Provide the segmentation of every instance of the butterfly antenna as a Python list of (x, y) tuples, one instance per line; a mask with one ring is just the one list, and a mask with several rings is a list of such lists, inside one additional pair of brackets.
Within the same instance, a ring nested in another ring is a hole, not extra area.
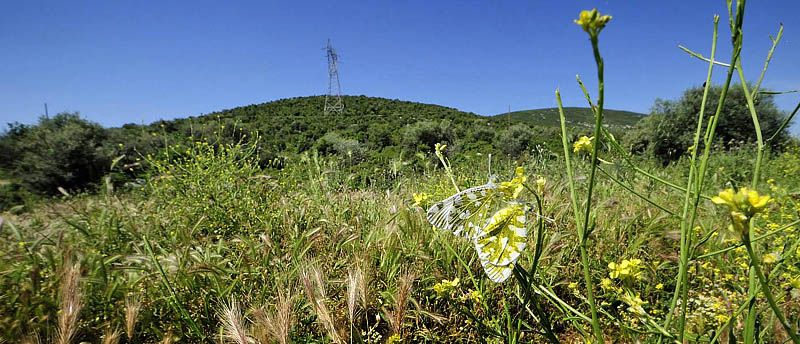
[(552, 218), (541, 215), (537, 214), (539, 213), (534, 213), (534, 215), (541, 218), (549, 223), (554, 224), (555, 222), (556, 221)]

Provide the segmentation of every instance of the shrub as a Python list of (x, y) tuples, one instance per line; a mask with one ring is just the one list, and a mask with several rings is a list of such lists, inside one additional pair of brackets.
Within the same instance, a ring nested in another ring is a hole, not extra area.
[(105, 130), (100, 125), (81, 118), (78, 113), (61, 113), (51, 118), (41, 117), (37, 125), (29, 127), (20, 127), (3, 136), (11, 135), (14, 139), (3, 140), (14, 160), (10, 164), (12, 175), (28, 188), (35, 191), (47, 194), (57, 194), (57, 187), (68, 189), (80, 189), (99, 181), (109, 167), (111, 160), (110, 156), (102, 147), (107, 135)]
[[(631, 132), (627, 135), (626, 140), (633, 151), (648, 154), (666, 163), (676, 160), (685, 153), (692, 144), (704, 91), (704, 87), (694, 87), (686, 90), (678, 101), (657, 99), (651, 110), (651, 115), (639, 121)], [(755, 131), (744, 92), (740, 87), (731, 87), (727, 95), (717, 127), (714, 144), (725, 150), (738, 147), (742, 144), (755, 142)], [(765, 139), (770, 137), (778, 128), (785, 118), (786, 114), (778, 110), (774, 103), (772, 95), (761, 93), (755, 99), (755, 109), (758, 115), (761, 130)], [(707, 118), (715, 113), (722, 88), (718, 86), (710, 86), (704, 116)], [(779, 147), (790, 137), (784, 131), (772, 142), (773, 148)], [(703, 129), (708, 126), (707, 119)]]

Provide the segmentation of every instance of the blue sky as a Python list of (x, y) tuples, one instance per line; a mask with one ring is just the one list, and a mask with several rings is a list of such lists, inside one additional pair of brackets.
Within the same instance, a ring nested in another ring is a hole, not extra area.
[[(565, 106), (586, 106), (574, 77), (579, 73), (592, 91), (595, 87), (595, 71), (587, 36), (572, 21), (582, 9), (596, 8), (615, 17), (601, 35), (601, 49), (606, 62), (606, 107), (647, 113), (655, 98), (675, 99), (688, 87), (703, 84), (707, 65), (677, 49), (679, 43), (707, 55), (710, 49), (713, 13), (722, 15), (718, 54), (723, 61), (731, 54), (724, 1), (584, 1), (562, 2), (528, 1), (413, 1), (316, 2), (280, 1), (225, 2), (129, 1), (66, 2), (18, 1), (4, 3), (0, 9), (0, 122), (34, 123), (48, 102), (51, 112), (79, 111), (84, 117), (108, 126), (176, 118), (290, 97), (323, 94), (327, 86), (327, 67), (323, 48), (330, 37), (341, 56), (340, 74), (343, 94), (374, 96), (438, 104), (489, 116), (506, 111), (555, 106), (554, 89), (561, 88)], [(784, 35), (763, 84), (775, 90), (800, 89), (800, 19), (800, 2), (795, 0), (749, 1), (745, 21), (744, 69), (748, 80), (757, 78), (779, 23), (785, 23)], [(789, 112), (800, 100), (800, 93), (777, 96), (778, 108)], [(724, 79), (724, 69), (715, 69), (715, 80)]]

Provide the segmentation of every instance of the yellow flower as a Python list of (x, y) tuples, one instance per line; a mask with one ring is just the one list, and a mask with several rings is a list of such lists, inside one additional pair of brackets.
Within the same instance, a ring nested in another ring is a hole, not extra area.
[(539, 177), (536, 181), (537, 187), (537, 191), (539, 194), (543, 194), (544, 188), (547, 182), (547, 180), (542, 176), (543, 177)]
[(442, 295), (449, 295), (451, 291), (455, 289), (459, 286), (460, 280), (459, 278), (455, 278), (454, 280), (450, 281), (446, 280), (442, 280), (441, 282), (434, 285), (433, 289), (437, 294)]
[(730, 188), (722, 191), (716, 196), (712, 197), (712, 202), (719, 205), (726, 205), (731, 211), (730, 215), (733, 221), (733, 228), (739, 235), (743, 234), (746, 228), (746, 222), (757, 213), (762, 212), (770, 200), (770, 196), (766, 195), (760, 195), (757, 191), (742, 187), (736, 192)]
[(613, 285), (611, 280), (609, 278), (605, 278), (601, 281), (600, 285), (602, 289), (607, 291), (613, 289)]
[(639, 295), (631, 292), (627, 292), (622, 295), (621, 300), (629, 306), (628, 309), (629, 312), (643, 316), (647, 314), (642, 306), (648, 303), (642, 300)]
[(763, 263), (767, 264), (771, 264), (776, 262), (778, 258), (778, 254), (774, 252), (773, 253), (769, 253), (764, 255), (762, 259)]
[(800, 276), (798, 276), (790, 281), (790, 285), (794, 288), (796, 289), (800, 289)]
[(573, 148), (574, 152), (578, 152), (582, 150), (589, 152), (592, 149), (594, 137), (590, 138), (586, 136), (581, 136), (575, 143), (574, 141)]
[(576, 283), (578, 282), (571, 282), (570, 284), (569, 282), (568, 288), (571, 289), (577, 289), (578, 284)]
[(662, 284), (664, 283), (658, 283), (655, 287), (655, 289), (659, 290), (663, 290), (664, 285)]
[(630, 278), (634, 278), (639, 279), (641, 278), (641, 270), (640, 272), (642, 261), (639, 259), (633, 259), (629, 260), (625, 259), (619, 264), (614, 262), (610, 262), (607, 267), (611, 270), (608, 277), (623, 280)]
[(503, 193), (505, 199), (516, 199), (519, 195), (524, 189), (523, 183), (524, 184), (528, 178), (524, 174), (524, 170), (521, 166), (516, 168), (516, 175), (511, 181), (499, 183), (498, 191)]
[(420, 193), (418, 194), (413, 194), (413, 196), (414, 202), (412, 206), (416, 207), (417, 206), (421, 206), (427, 204), (427, 202), (431, 196), (430, 194), (424, 193)]
[(694, 151), (695, 147), (693, 144), (692, 146), (688, 147), (687, 152), (690, 153), (693, 151)]
[(590, 11), (586, 10), (580, 12), (579, 19), (574, 20), (575, 23), (581, 26), (583, 30), (593, 36), (597, 35), (605, 26), (605, 24), (613, 18), (609, 15), (600, 16), (595, 8)]

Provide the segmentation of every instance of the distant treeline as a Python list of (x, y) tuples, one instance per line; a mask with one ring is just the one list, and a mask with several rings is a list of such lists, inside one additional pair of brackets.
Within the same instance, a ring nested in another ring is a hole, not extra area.
[[(197, 117), (155, 122), (148, 125), (127, 124), (120, 127), (106, 128), (82, 118), (76, 113), (63, 113), (50, 117), (42, 117), (35, 126), (12, 123), (0, 137), (0, 179), (7, 181), (0, 188), (0, 209), (15, 203), (19, 190), (48, 195), (57, 194), (59, 186), (65, 190), (87, 189), (100, 182), (102, 176), (111, 174), (116, 183), (134, 180), (143, 167), (140, 157), (157, 154), (167, 145), (206, 141), (216, 144), (242, 143), (257, 145), (258, 160), (263, 167), (279, 168), (285, 160), (305, 151), (313, 150), (326, 155), (341, 155), (354, 171), (368, 178), (374, 171), (388, 168), (388, 162), (432, 151), (435, 143), (447, 143), (454, 159), (461, 153), (477, 152), (515, 158), (534, 149), (539, 152), (561, 150), (560, 128), (537, 123), (517, 113), (510, 117), (486, 117), (441, 106), (363, 96), (344, 96), (345, 109), (341, 114), (323, 115), (325, 97), (314, 96), (279, 100), (262, 104), (244, 106)], [(656, 100), (652, 116), (636, 116), (633, 126), (610, 126), (615, 135), (635, 152), (651, 156), (667, 163), (680, 157), (687, 150), (699, 109), (701, 88), (691, 88), (677, 101)], [(719, 147), (727, 149), (752, 141), (753, 126), (741, 92), (733, 88), (724, 106), (727, 115), (719, 125), (717, 140)], [(768, 138), (787, 114), (777, 111), (770, 95), (760, 95), (757, 106), (762, 130)], [(566, 115), (568, 123), (581, 123), (587, 120), (586, 109), (568, 107)], [(712, 87), (706, 111), (710, 113), (715, 110), (720, 88)], [(582, 126), (574, 125), (569, 129), (570, 140), (589, 131)], [(772, 142), (776, 147), (786, 142), (788, 135), (784, 134)], [(557, 117), (557, 111), (547, 110), (530, 114), (540, 116), (543, 112)], [(614, 116), (625, 116), (625, 112), (614, 112)]]

